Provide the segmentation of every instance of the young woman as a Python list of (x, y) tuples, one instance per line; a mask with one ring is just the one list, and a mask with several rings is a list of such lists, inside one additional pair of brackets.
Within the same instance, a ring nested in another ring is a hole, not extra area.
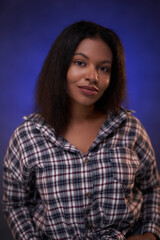
[(24, 121), (15, 131), (10, 141), (4, 161), (4, 193), (3, 197), (4, 213), (14, 238), (18, 240), (38, 240), (42, 239), (53, 240), (87, 240), (91, 239), (100, 240), (104, 239), (131, 240), (152, 240), (160, 238), (160, 180), (152, 147), (146, 132), (140, 122), (128, 111), (120, 107), (125, 96), (125, 72), (123, 48), (119, 39), (113, 31), (91, 22), (82, 21), (71, 25), (64, 30), (55, 41), (46, 59), (38, 80), (36, 98), (36, 113), (27, 116)]

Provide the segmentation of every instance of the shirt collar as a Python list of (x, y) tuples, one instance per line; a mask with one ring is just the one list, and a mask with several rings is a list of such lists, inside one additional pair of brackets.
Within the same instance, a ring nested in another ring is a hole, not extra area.
[(122, 122), (124, 122), (127, 117), (128, 113), (129, 115), (131, 111), (129, 111), (123, 108), (121, 108), (119, 112), (113, 112), (109, 113), (107, 120), (104, 123), (101, 127), (98, 133), (97, 137), (93, 143), (90, 149), (90, 151), (97, 145), (101, 142), (108, 136), (116, 129), (120, 126)]
[[(62, 137), (58, 136), (58, 138), (55, 133), (55, 130), (47, 124), (45, 120), (41, 115), (37, 113), (34, 113), (24, 117), (23, 116), (24, 120), (34, 123), (35, 127), (40, 130), (42, 134), (50, 140), (55, 145), (68, 151), (74, 152), (76, 151), (77, 152), (78, 150)], [(131, 113), (133, 111), (129, 111), (123, 108), (121, 108), (119, 112), (112, 112), (109, 114), (107, 119), (101, 127), (97, 136), (97, 137), (93, 143), (89, 150), (90, 151), (97, 145), (105, 138), (110, 134), (117, 128), (121, 125), (122, 122), (126, 120), (127, 115)]]
[(50, 125), (46, 123), (45, 119), (38, 113), (33, 113), (27, 116), (25, 116), (22, 118), (26, 121), (32, 122), (34, 125), (42, 134), (43, 135), (51, 141), (51, 142), (59, 147), (62, 147), (59, 141), (57, 141), (57, 137), (56, 136), (55, 131)]

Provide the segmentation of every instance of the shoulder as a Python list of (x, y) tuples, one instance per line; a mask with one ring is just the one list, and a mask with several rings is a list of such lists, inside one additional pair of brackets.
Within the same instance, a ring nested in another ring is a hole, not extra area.
[(146, 153), (148, 151), (151, 151), (153, 155), (154, 153), (154, 152), (150, 138), (146, 130), (143, 125), (140, 121), (136, 116), (134, 116), (132, 112), (128, 112), (126, 115), (125, 128), (128, 129), (128, 136), (132, 136), (132, 140), (134, 137), (134, 140), (135, 148), (140, 149), (145, 149)]
[(23, 117), (24, 121), (16, 128), (11, 137), (9, 144), (16, 146), (17, 142), (18, 143), (20, 147), (20, 143), (21, 144), (28, 141), (28, 139), (31, 139), (33, 135), (40, 134), (40, 130), (37, 126), (43, 125), (44, 124), (44, 120), (39, 114), (35, 113), (34, 113), (27, 116)]
[(124, 123), (125, 127), (134, 132), (138, 135), (147, 134), (145, 129), (143, 125), (139, 119), (134, 115), (135, 113), (136, 112), (132, 110), (128, 110), (124, 109), (123, 110), (126, 114), (125, 122)]
[(135, 112), (129, 110), (123, 109), (121, 109), (123, 115), (124, 113), (124, 120), (121, 124), (118, 130), (122, 135), (123, 133), (123, 137), (129, 140), (133, 140), (131, 141), (135, 144), (142, 145), (152, 146), (151, 145), (150, 139), (146, 130), (141, 122), (134, 114)]

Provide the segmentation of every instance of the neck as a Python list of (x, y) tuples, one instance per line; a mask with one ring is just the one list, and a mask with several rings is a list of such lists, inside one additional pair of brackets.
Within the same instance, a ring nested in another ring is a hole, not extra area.
[(71, 113), (71, 121), (76, 122), (83, 122), (83, 121), (92, 119), (96, 116), (97, 112), (94, 107), (95, 106), (85, 106), (72, 104), (70, 105)]

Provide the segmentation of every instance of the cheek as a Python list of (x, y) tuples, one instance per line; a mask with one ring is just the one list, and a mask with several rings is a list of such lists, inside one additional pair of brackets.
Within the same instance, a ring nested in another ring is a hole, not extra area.
[(103, 82), (100, 87), (100, 95), (101, 97), (108, 88), (110, 83), (110, 78), (106, 79), (108, 80), (103, 81)]
[(78, 81), (79, 76), (79, 72), (75, 69), (71, 67), (68, 71), (67, 74), (67, 82), (69, 83), (73, 83), (77, 81)]
[(110, 77), (104, 80), (102, 85), (102, 89), (104, 89), (104, 91), (107, 89), (110, 83)]
[(67, 73), (67, 91), (69, 95), (72, 95), (74, 93), (74, 89), (77, 82), (78, 82), (77, 71), (76, 71), (70, 67), (70, 68)]
[(72, 77), (72, 71), (71, 73), (70, 68), (67, 73), (67, 83), (69, 83), (71, 81)]

